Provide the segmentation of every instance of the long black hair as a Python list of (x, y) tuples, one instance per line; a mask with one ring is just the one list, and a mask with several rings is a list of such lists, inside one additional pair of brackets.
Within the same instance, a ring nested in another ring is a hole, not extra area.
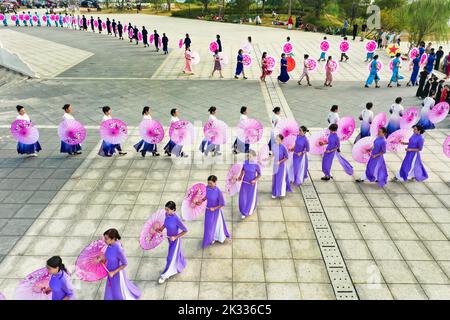
[(53, 256), (47, 260), (46, 265), (52, 268), (58, 268), (60, 272), (61, 271), (68, 273), (68, 272), (65, 266), (62, 261), (61, 257), (59, 256)]

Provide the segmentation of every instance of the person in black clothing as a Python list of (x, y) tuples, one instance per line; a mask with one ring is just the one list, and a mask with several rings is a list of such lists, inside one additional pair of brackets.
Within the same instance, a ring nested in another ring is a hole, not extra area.
[(102, 19), (101, 21), (100, 17), (98, 17), (98, 30), (100, 35), (102, 32), (102, 28), (103, 30), (102, 25)]
[(86, 31), (87, 31), (87, 20), (85, 16), (83, 14), (82, 18), (82, 22), (83, 30)]
[(157, 30), (154, 30), (154, 41), (155, 47), (157, 52), (159, 52), (159, 33), (158, 35)]
[[(345, 61), (346, 61), (350, 58), (348, 56), (345, 52), (341, 52), (341, 56), (340, 61), (341, 63), (345, 57)], [(347, 39), (347, 37), (342, 38), (346, 41)]]
[(111, 24), (112, 28), (112, 33), (113, 31), (115, 38), (117, 35), (117, 22), (116, 24), (115, 19), (113, 19)]
[(437, 76), (433, 74), (432, 76), (433, 80), (432, 84), (431, 82), (430, 91), (429, 90), (430, 94), (432, 92), (436, 92), (437, 90), (438, 84), (439, 84)]
[(112, 34), (111, 29), (111, 22), (108, 17), (106, 21), (107, 34), (110, 35)]
[(436, 96), (436, 101), (439, 101), (440, 97), (441, 97), (445, 82), (445, 80), (440, 80), (438, 83), (437, 87)]
[(133, 38), (134, 38), (136, 42), (135, 44), (138, 45), (139, 40), (138, 37), (139, 30), (138, 30), (137, 26), (134, 26), (133, 31)]
[(148, 47), (149, 46), (148, 41), (148, 32), (145, 28), (145, 26), (143, 26), (142, 29), (142, 34), (144, 47)]
[(221, 52), (222, 52), (222, 44), (220, 39), (220, 35), (216, 35), (216, 41), (218, 45), (218, 51)]
[(95, 32), (94, 21), (93, 15), (92, 17), (91, 15), (90, 22), (92, 31)]
[(191, 47), (191, 40), (189, 36), (190, 35), (186, 33), (185, 37), (184, 42), (183, 42), (185, 46), (185, 50), (186, 50)]
[(119, 35), (119, 39), (123, 40), (123, 25), (119, 22), (121, 21), (118, 21), (117, 30)]
[(361, 29), (361, 36), (360, 41), (364, 41), (364, 39), (366, 35), (367, 28), (367, 24), (365, 23), (363, 23)]
[(131, 44), (133, 39), (134, 30), (131, 24), (130, 22), (127, 28), (127, 29), (128, 34), (129, 38)]
[(352, 40), (354, 41), (356, 39), (358, 30), (358, 25), (356, 22), (353, 26), (353, 31), (352, 36), (353, 34), (353, 38)]
[(424, 69), (420, 72), (419, 77), (419, 81), (418, 88), (416, 93), (416, 97), (422, 97), (423, 95), (425, 83), (428, 76), (428, 74), (426, 70)]
[(164, 54), (168, 54), (168, 44), (169, 40), (165, 33), (163, 33), (162, 41), (163, 49)]
[(431, 74), (431, 75), (426, 83), (424, 88), (422, 92), (421, 98), (423, 99), (428, 96), (431, 90), (431, 88), (434, 84), (436, 82), (436, 78), (435, 78), (434, 74)]
[(441, 46), (439, 46), (439, 48), (436, 53), (436, 57), (434, 69), (438, 71), (440, 70), (440, 62), (444, 54), (443, 47)]

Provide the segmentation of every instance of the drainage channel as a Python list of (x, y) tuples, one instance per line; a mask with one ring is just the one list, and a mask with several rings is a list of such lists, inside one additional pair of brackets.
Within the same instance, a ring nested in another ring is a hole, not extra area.
[[(300, 188), (315, 235), (318, 242), (325, 265), (337, 300), (359, 300), (358, 296), (333, 233), (318, 195), (312, 181), (308, 180)], [(269, 115), (272, 107), (279, 106), (284, 114), (286, 118), (294, 118), (291, 110), (280, 87), (273, 76), (266, 78), (266, 82), (261, 86), (266, 103)], [(261, 56), (261, 51), (258, 45), (254, 45), (255, 55)]]

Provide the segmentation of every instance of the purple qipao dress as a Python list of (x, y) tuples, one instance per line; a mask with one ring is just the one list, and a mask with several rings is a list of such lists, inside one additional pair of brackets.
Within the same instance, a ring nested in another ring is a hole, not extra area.
[[(127, 278), (124, 268), (110, 279), (108, 275), (106, 283), (106, 287), (104, 296), (104, 300), (137, 300), (141, 294), (140, 290)], [(116, 241), (116, 242), (108, 246), (105, 253), (106, 262), (106, 266), (108, 270), (112, 271), (118, 268), (123, 265), (128, 265), (128, 262), (125, 256), (124, 251), (120, 242)]]
[(68, 273), (61, 270), (56, 274), (52, 275), (49, 282), (49, 286), (52, 291), (52, 300), (62, 300), (67, 297), (71, 300), (75, 299), (74, 292), (72, 282)]
[(261, 175), (261, 168), (257, 163), (246, 160), (243, 165), (244, 174), (239, 194), (239, 209), (242, 215), (247, 216), (252, 214), (256, 208), (257, 202), (257, 182), (254, 184), (249, 183), (257, 177)]
[(386, 165), (384, 158), (384, 154), (386, 153), (386, 139), (383, 137), (377, 137), (374, 142), (373, 150), (372, 151), (372, 155), (381, 153), (382, 154), (375, 158), (371, 157), (368, 162), (365, 172), (365, 178), (364, 175), (362, 180), (368, 179), (371, 182), (377, 181), (378, 185), (382, 187), (387, 183), (388, 177), (388, 173)]
[[(333, 151), (335, 152), (324, 153), (322, 161), (322, 170), (326, 177), (331, 177), (331, 169), (335, 154), (338, 159), (340, 164), (348, 175), (353, 175), (353, 168), (349, 162), (344, 158), (340, 154), (338, 151)], [(335, 133), (330, 133), (326, 150), (327, 151), (338, 148), (340, 148), (340, 141), (338, 135)]]
[(423, 181), (427, 179), (428, 175), (425, 169), (421, 160), (420, 152), (423, 148), (424, 142), (424, 137), (420, 134), (413, 134), (409, 140), (407, 148), (416, 148), (420, 150), (418, 151), (407, 151), (399, 172), (396, 176), (399, 180), (403, 181), (407, 181), (408, 179), (415, 178), (418, 182)]
[(283, 197), (286, 195), (286, 191), (292, 192), (292, 190), (289, 181), (288, 173), (288, 169), (286, 164), (287, 160), (282, 163), (278, 165), (277, 162), (281, 161), (281, 160), (289, 158), (289, 154), (287, 149), (284, 145), (280, 144), (273, 145), (274, 162), (273, 166), (272, 187), (272, 197)]
[[(304, 180), (308, 178), (308, 162), (307, 153), (310, 149), (309, 142), (306, 136), (302, 136), (298, 135), (296, 139), (294, 150), (293, 159), (293, 165), (292, 163), (294, 178), (294, 185), (298, 186), (303, 184)], [(306, 152), (299, 156), (296, 154), (300, 152)]]
[(216, 241), (223, 243), (226, 238), (230, 238), (230, 235), (227, 229), (223, 213), (221, 209), (210, 211), (209, 208), (214, 207), (221, 206), (225, 205), (224, 197), (221, 191), (217, 186), (213, 188), (206, 186), (206, 199), (207, 203), (205, 213), (204, 232), (203, 245), (202, 243), (203, 248), (204, 248), (212, 244)]
[[(162, 274), (160, 278), (167, 279), (173, 275), (181, 272), (186, 266), (186, 262), (181, 249), (181, 238), (179, 238), (174, 241), (168, 239), (169, 247), (166, 266)], [(166, 213), (166, 217), (164, 223), (167, 233), (167, 237), (175, 236), (179, 234), (180, 230), (186, 232), (188, 231), (186, 227), (176, 213), (170, 215)]]

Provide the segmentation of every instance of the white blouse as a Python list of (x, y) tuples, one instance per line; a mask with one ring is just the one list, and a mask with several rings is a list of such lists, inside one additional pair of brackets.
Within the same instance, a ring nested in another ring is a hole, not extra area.
[(373, 119), (374, 115), (372, 111), (367, 109), (363, 109), (365, 110), (362, 110), (361, 115), (362, 121), (369, 123), (371, 123)]
[(179, 118), (177, 117), (173, 117), (172, 115), (170, 122), (171, 123), (178, 121), (179, 121)]
[(400, 118), (400, 114), (402, 114), (404, 110), (403, 106), (401, 104), (393, 103), (390, 108), (391, 118), (398, 119), (396, 118)]
[(272, 128), (275, 128), (277, 125), (281, 117), (279, 115), (275, 114), (273, 114), (272, 117), (271, 121), (272, 125)]
[(330, 124), (337, 124), (340, 119), (339, 114), (336, 112), (330, 112), (328, 116), (328, 119), (327, 119)]
[(62, 116), (63, 120), (74, 120), (75, 118), (69, 113), (64, 113), (63, 118)]
[(152, 119), (151, 115), (143, 115), (143, 120), (152, 120)]
[(23, 120), (31, 122), (30, 117), (29, 118), (28, 114), (25, 113), (24, 115), (17, 115), (16, 119), (19, 120)]

